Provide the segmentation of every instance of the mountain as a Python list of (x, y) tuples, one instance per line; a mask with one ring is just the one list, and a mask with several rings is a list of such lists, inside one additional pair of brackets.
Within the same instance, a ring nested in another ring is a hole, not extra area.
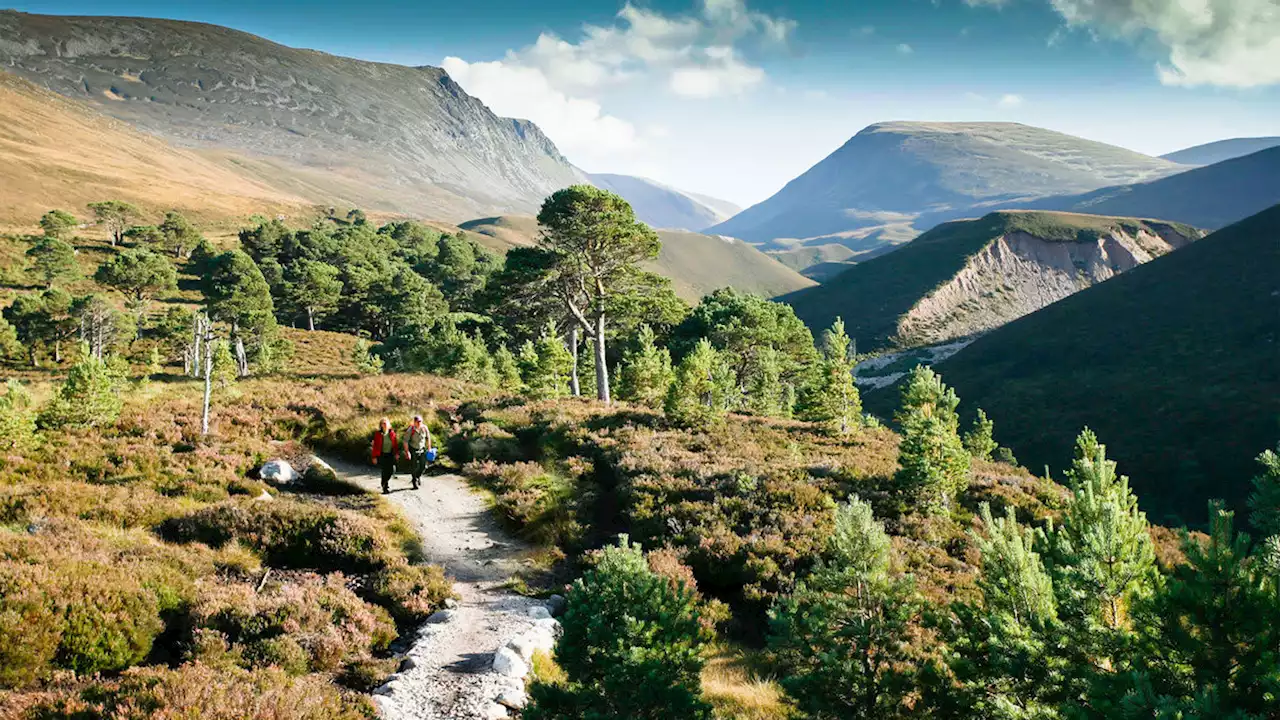
[(1041, 212), (996, 212), (977, 220), (954, 221), (935, 228), (894, 252), (858, 264), (818, 286), (778, 298), (792, 305), (798, 316), (816, 332), (829, 326), (839, 315), (860, 351), (938, 344), (988, 331), (1189, 243), (1202, 235), (1191, 227), (1157, 221)]
[(741, 210), (730, 203), (685, 192), (645, 178), (625, 175), (592, 173), (587, 176), (590, 182), (600, 188), (611, 191), (621, 196), (631, 204), (638, 218), (654, 228), (673, 228), (696, 231), (709, 227), (725, 220)]
[(1047, 130), (1011, 123), (938, 123), (894, 122), (872, 125), (767, 200), (708, 230), (779, 249), (836, 243), (861, 251), (911, 239), (917, 233), (916, 217), (928, 211), (954, 210), (959, 212), (983, 202), (1006, 202), (1088, 191), (1106, 186), (1160, 177), (1184, 169), (1179, 165), (1124, 149)]
[(1185, 165), (1209, 165), (1255, 153), (1273, 147), (1280, 146), (1280, 137), (1261, 137), (1257, 138), (1238, 138), (1223, 140), (1189, 148), (1161, 156), (1165, 160)]
[[(650, 265), (650, 269), (672, 279), (674, 291), (687, 301), (696, 302), (705, 294), (726, 286), (767, 297), (771, 297), (811, 286), (815, 283), (793, 271), (747, 243), (737, 240), (677, 230), (659, 229), (658, 234), (662, 241), (660, 256)], [(533, 245), (538, 233), (537, 220), (527, 216), (504, 216), (479, 219), (463, 223), (458, 227), (481, 236), (478, 241), (492, 249), (504, 252), (511, 247)]]
[(1273, 147), (1253, 154), (1190, 170), (1149, 182), (1105, 188), (1081, 195), (1049, 198), (1029, 203), (1025, 207), (1089, 213), (1163, 218), (1209, 229), (1217, 229), (1251, 216), (1280, 202), (1280, 147)]
[(1249, 491), (1249, 479), (1258, 473), (1252, 458), (1280, 441), (1280, 204), (1110, 281), (1083, 291), (985, 335), (938, 366), (941, 374), (960, 396), (969, 415), (980, 406), (995, 420), (997, 439), (1011, 447), (1027, 467), (1040, 468), (1049, 462), (1058, 478), (1072, 455), (1072, 440), (1083, 426), (1094, 430), (1131, 480), (1144, 508), (1158, 523), (1174, 517), (1202, 522), (1207, 498), (1223, 498), (1240, 510)]
[(0, 225), (31, 227), (38, 216), (56, 206), (83, 216), (86, 203), (111, 198), (127, 200), (153, 212), (178, 208), (194, 219), (207, 222), (246, 217), (255, 213), (295, 215), (309, 209), (304, 199), (248, 176), (229, 163), (185, 149), (175, 148), (166, 142), (10, 74), (0, 71)]
[(243, 172), (283, 192), (326, 203), (457, 220), (484, 214), (532, 211), (553, 191), (583, 179), (533, 123), (499, 117), (464, 91), (441, 69), (368, 62), (283, 46), (246, 33), (206, 24), (139, 18), (42, 16), (3, 10), (0, 14), (0, 61), (7, 70), (183, 147), (232, 153)]

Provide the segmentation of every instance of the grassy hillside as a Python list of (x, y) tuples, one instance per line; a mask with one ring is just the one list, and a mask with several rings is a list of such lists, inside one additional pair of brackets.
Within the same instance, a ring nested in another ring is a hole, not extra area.
[(1187, 165), (1208, 165), (1251, 154), (1280, 145), (1280, 137), (1258, 137), (1254, 138), (1234, 138), (1196, 146), (1160, 156), (1164, 159)]
[[(918, 330), (916, 335), (903, 335), (909, 314), (936, 291), (957, 279), (972, 260), (1000, 238), (1021, 233), (1047, 243), (1096, 245), (1099, 239), (1117, 233), (1136, 236), (1139, 231), (1153, 234), (1168, 229), (1181, 236), (1196, 237), (1194, 229), (1147, 221), (1071, 214), (1010, 212), (994, 213), (977, 220), (956, 221), (939, 226), (896, 251), (858, 264), (815, 287), (778, 298), (794, 307), (798, 316), (816, 331), (828, 327), (837, 316), (843, 318), (861, 353), (893, 346), (945, 340), (932, 328)], [(1050, 265), (1070, 276), (1074, 275), (1073, 261), (1077, 260), (1064, 245), (1062, 253), (1051, 248), (1012, 249), (986, 259), (989, 272), (968, 283), (961, 279), (952, 290), (965, 294), (961, 299), (949, 298), (950, 306), (934, 312), (933, 323), (972, 326), (974, 316), (987, 313), (998, 320), (1022, 309), (1023, 299), (1009, 308), (1015, 275), (1036, 282)], [(1023, 251), (1025, 263), (1009, 256)]]
[(1201, 522), (1206, 498), (1223, 497), (1239, 509), (1248, 491), (1247, 479), (1255, 474), (1254, 457), (1280, 440), (1280, 209), (1279, 205), (1172, 254), (1046, 308), (987, 335), (938, 366), (945, 379), (956, 388), (969, 411), (980, 406), (996, 419), (998, 434), (1030, 468), (1050, 463), (1059, 474), (1077, 431), (1088, 425), (1110, 445), (1154, 521), (1174, 517)]
[(51, 207), (63, 207), (83, 216), (85, 203), (111, 198), (125, 200), (154, 211), (178, 208), (198, 220), (220, 221), (230, 217), (246, 218), (254, 213), (295, 215), (310, 208), (301, 196), (276, 189), (211, 158), (173, 146), (5, 72), (0, 72), (0, 226), (28, 225)]
[[(663, 244), (658, 260), (651, 264), (651, 269), (672, 279), (675, 291), (685, 300), (696, 301), (705, 294), (719, 288), (728, 287), (769, 297), (812, 286), (814, 282), (746, 243), (702, 234), (675, 230), (657, 230)], [(514, 246), (527, 246), (534, 243), (538, 233), (537, 220), (528, 216), (501, 216), (464, 222), (458, 227), (475, 235), (482, 244), (500, 252)]]
[(872, 125), (771, 197), (707, 231), (772, 246), (793, 244), (788, 239), (808, 239), (849, 234), (851, 242), (860, 239), (853, 231), (892, 227), (897, 233), (922, 213), (948, 209), (958, 212), (984, 202), (1006, 201), (1086, 191), (1123, 182), (1134, 182), (1172, 173), (1182, 169), (1176, 164), (1120, 148), (1038, 128), (1010, 123), (927, 123), (897, 122)]

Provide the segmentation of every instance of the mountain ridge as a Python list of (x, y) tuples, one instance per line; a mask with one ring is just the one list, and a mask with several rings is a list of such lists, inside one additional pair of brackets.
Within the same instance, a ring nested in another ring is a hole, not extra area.
[(1209, 165), (1247, 155), (1273, 147), (1280, 146), (1280, 137), (1255, 137), (1251, 138), (1230, 138), (1187, 148), (1160, 156), (1161, 158), (1182, 164), (1201, 166)]
[(696, 232), (726, 220), (733, 213), (727, 213), (727, 209), (741, 210), (727, 201), (690, 193), (644, 177), (610, 173), (590, 173), (586, 176), (595, 186), (617, 193), (631, 204), (638, 218), (653, 227), (660, 228), (679, 229)]

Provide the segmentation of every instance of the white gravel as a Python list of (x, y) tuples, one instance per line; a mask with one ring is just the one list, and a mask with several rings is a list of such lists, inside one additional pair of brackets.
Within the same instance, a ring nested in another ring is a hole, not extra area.
[[(455, 608), (439, 613), (421, 627), (399, 671), (372, 695), (385, 720), (460, 720), (505, 718), (513, 714), (496, 700), (510, 701), (524, 698), (524, 677), (532, 650), (549, 646), (559, 624), (549, 618), (547, 603), (512, 593), (501, 587), (518, 567), (525, 546), (502, 532), (481, 498), (456, 475), (425, 476), (420, 490), (409, 490), (407, 475), (393, 479), (389, 500), (399, 506), (418, 529), (429, 562), (442, 565), (453, 579), (460, 599)], [(377, 493), (381, 482), (376, 469), (329, 460), (339, 475)], [(509, 674), (511, 665), (524, 672), (513, 675), (494, 671), (494, 656), (503, 648), (514, 662), (500, 663)]]

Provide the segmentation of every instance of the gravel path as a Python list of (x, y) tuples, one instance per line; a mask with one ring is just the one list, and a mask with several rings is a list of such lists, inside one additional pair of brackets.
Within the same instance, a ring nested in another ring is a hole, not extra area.
[[(393, 478), (388, 499), (400, 507), (418, 530), (428, 562), (443, 566), (454, 581), (460, 600), (454, 608), (439, 613), (421, 627), (398, 673), (373, 694), (382, 717), (388, 720), (463, 720), (508, 717), (507, 709), (496, 700), (522, 702), (524, 683), (521, 664), (498, 662), (504, 673), (494, 671), (494, 655), (516, 638), (526, 638), (522, 646), (537, 645), (545, 647), (558, 627), (548, 616), (545, 603), (509, 592), (501, 587), (520, 565), (520, 555), (527, 547), (504, 533), (488, 510), (482, 497), (471, 491), (461, 477), (449, 474), (424, 477), (420, 490), (410, 490), (407, 473)], [(328, 460), (338, 474), (372, 492), (380, 492), (380, 476), (375, 468)], [(514, 656), (509, 648), (503, 652), (508, 660)], [(522, 654), (526, 661), (532, 650)]]

